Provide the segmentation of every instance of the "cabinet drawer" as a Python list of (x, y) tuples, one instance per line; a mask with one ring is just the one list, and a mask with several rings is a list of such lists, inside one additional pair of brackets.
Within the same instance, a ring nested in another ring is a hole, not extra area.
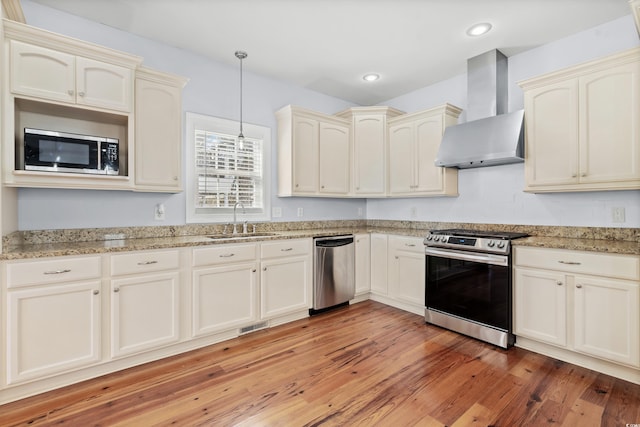
[(198, 266), (222, 264), (233, 263), (241, 261), (252, 261), (256, 260), (257, 254), (257, 244), (242, 244), (240, 245), (220, 245), (203, 248), (198, 248), (193, 250), (193, 266)]
[(624, 255), (554, 249), (522, 247), (515, 247), (515, 265), (561, 271), (571, 273), (585, 274), (632, 280), (640, 280), (640, 257), (633, 255)]
[(401, 250), (411, 252), (420, 253), (424, 253), (424, 248), (423, 239), (418, 237), (402, 236), (389, 236), (388, 242), (390, 249), (395, 250)]
[(24, 286), (75, 281), (98, 278), (101, 276), (101, 256), (92, 256), (90, 257), (69, 257), (53, 258), (45, 260), (20, 262), (20, 261), (7, 263), (7, 288), (12, 288)]
[(153, 251), (137, 252), (119, 255), (111, 255), (111, 276), (117, 276), (140, 273), (177, 269), (179, 268), (179, 250), (171, 250), (169, 251)]
[(270, 258), (287, 257), (301, 255), (309, 255), (311, 252), (311, 239), (294, 239), (290, 240), (262, 243), (261, 246), (261, 258)]

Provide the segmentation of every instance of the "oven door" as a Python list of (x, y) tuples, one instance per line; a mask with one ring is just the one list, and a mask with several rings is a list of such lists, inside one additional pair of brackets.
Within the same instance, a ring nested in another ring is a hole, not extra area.
[(509, 257), (505, 255), (486, 254), (426, 247), (425, 251), (426, 255), (426, 278), (425, 303), (427, 310), (433, 310), (511, 333), (511, 270), (509, 266)]

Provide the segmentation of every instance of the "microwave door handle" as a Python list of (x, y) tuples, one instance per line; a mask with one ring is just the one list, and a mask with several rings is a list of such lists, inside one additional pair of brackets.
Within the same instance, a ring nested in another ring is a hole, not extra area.
[(470, 253), (440, 249), (436, 249), (427, 247), (425, 250), (425, 254), (441, 257), (481, 263), (502, 266), (508, 266), (508, 259), (506, 256), (487, 254), (480, 254)]

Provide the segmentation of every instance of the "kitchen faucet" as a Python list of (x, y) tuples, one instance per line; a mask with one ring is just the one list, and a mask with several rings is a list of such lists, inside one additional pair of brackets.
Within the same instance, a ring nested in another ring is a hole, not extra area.
[[(234, 205), (233, 210), (233, 229), (232, 234), (238, 234), (237, 227), (237, 221), (236, 210), (238, 206), (241, 206), (243, 210), (243, 214), (247, 212), (244, 205), (240, 202), (236, 202)], [(246, 232), (246, 229), (244, 229), (243, 232)]]

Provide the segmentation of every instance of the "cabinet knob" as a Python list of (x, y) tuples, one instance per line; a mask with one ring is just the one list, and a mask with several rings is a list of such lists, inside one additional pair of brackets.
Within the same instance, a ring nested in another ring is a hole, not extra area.
[(562, 286), (563, 284), (563, 282), (562, 281), (558, 281), (555, 283), (559, 286)]
[(582, 172), (581, 177), (586, 177), (587, 175), (587, 173), (583, 173)]
[(324, 189), (325, 187), (326, 186), (322, 185), (321, 188)]
[(74, 94), (74, 91), (72, 90), (68, 90), (68, 94), (71, 96), (75, 95)]
[(576, 284), (576, 288), (581, 289), (583, 285), (581, 284)]
[(93, 293), (93, 295), (97, 295), (101, 292), (98, 290), (94, 290)]
[(576, 178), (577, 176), (576, 172), (575, 174), (574, 172), (572, 175), (572, 178)]
[(85, 96), (85, 92), (81, 91), (79, 93), (78, 91), (78, 95), (81, 97), (84, 97)]
[(267, 271), (267, 267), (263, 267), (263, 271)]
[(295, 184), (295, 187), (298, 188), (299, 186), (299, 184)]
[(395, 259), (399, 259), (399, 256), (395, 256)]
[(256, 269), (252, 269), (252, 272), (256, 273), (254, 272), (258, 271)]

